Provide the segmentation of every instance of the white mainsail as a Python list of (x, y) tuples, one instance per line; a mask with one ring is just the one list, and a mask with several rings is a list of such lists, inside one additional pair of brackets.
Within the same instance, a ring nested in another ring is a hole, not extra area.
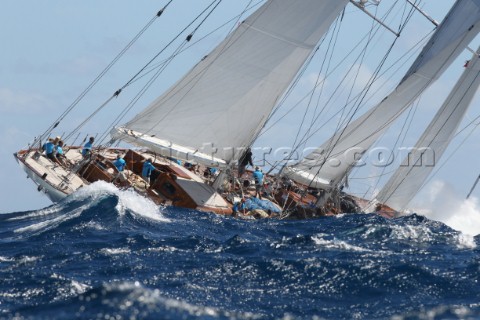
[(393, 122), (396, 118), (400, 116), (420, 94), (436, 80), (459, 55), (480, 30), (480, 0), (458, 0), (454, 5), (395, 90), (376, 106), (342, 130), (338, 132), (321, 146), (313, 151), (297, 164), (287, 168), (283, 173), (298, 182), (328, 190), (338, 186), (352, 168), (361, 157)]
[(444, 152), (452, 139), (467, 110), (471, 103), (476, 92), (480, 85), (480, 57), (475, 53), (467, 65), (462, 75), (437, 113), (429, 125), (407, 157), (403, 161), (401, 165), (391, 177), (380, 191), (376, 198), (377, 201), (387, 205), (398, 211), (404, 210), (408, 204), (422, 187), (425, 181)]
[(203, 163), (209, 165), (225, 165), (240, 157), (237, 149), (249, 146), (267, 119), (278, 99), (288, 87), (317, 44), (346, 5), (349, 0), (304, 0), (300, 1), (282, 0), (272, 0), (267, 2), (248, 18), (211, 53), (194, 67), (190, 72), (123, 127), (116, 128), (111, 134), (115, 137), (142, 146), (146, 146), (157, 152)]

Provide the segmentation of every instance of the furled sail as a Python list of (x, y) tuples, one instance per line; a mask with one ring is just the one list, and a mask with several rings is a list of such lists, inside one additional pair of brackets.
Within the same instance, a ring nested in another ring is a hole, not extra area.
[(408, 204), (418, 192), (446, 149), (453, 137), (469, 106), (480, 84), (480, 57), (475, 53), (467, 65), (462, 75), (433, 119), (414, 147), (409, 153), (400, 166), (380, 191), (376, 198), (376, 200), (389, 206), (399, 211), (404, 210)]
[(124, 126), (114, 129), (112, 135), (134, 144), (148, 147), (157, 152), (212, 165), (224, 165), (239, 158), (238, 148), (249, 146), (267, 119), (278, 99), (287, 88), (322, 37), (347, 4), (349, 0), (304, 0), (300, 1), (282, 0), (272, 0), (267, 2), (248, 18), (211, 53), (194, 67), (191, 71), (166, 92)]
[(321, 146), (313, 151), (297, 164), (286, 168), (284, 173), (294, 180), (315, 187), (330, 189), (338, 186), (352, 168), (361, 157), (393, 122), (396, 118), (400, 116), (420, 94), (436, 80), (459, 55), (480, 30), (480, 0), (458, 0), (454, 5), (395, 90), (376, 106), (354, 121), (343, 130), (339, 131)]

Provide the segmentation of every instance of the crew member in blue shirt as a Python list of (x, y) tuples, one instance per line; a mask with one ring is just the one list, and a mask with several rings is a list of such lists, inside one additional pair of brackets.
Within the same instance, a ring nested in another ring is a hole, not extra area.
[(126, 161), (119, 155), (117, 155), (117, 157), (115, 161), (113, 163), (118, 170), (119, 172), (123, 172), (126, 166)]
[(151, 174), (154, 170), (156, 170), (155, 166), (151, 163), (154, 161), (150, 158), (144, 162), (142, 170), (142, 177), (146, 182), (150, 184), (150, 180)]
[(119, 171), (118, 173), (112, 181), (113, 183), (117, 182), (117, 179), (120, 183), (120, 186), (124, 186), (128, 179), (124, 171), (126, 166), (127, 165), (125, 160), (119, 155), (117, 155), (117, 157), (115, 161), (113, 163), (118, 170)]
[(245, 198), (241, 197), (243, 198), (239, 201), (241, 202), (235, 202), (232, 209), (233, 209), (233, 215), (236, 216), (238, 212), (242, 212), (240, 213), (244, 214), (246, 213), (246, 207)]
[(57, 161), (61, 163), (62, 165), (66, 165), (66, 157), (63, 151), (63, 148), (64, 144), (62, 140), (59, 140), (57, 145), (55, 147), (56, 153), (56, 157)]
[(52, 161), (56, 163), (57, 161), (55, 154), (55, 145), (52, 138), (49, 138), (47, 142), (43, 145), (43, 148), (47, 157), (48, 158)]
[(253, 173), (253, 177), (255, 181), (256, 193), (256, 198), (258, 195), (259, 199), (262, 199), (261, 194), (263, 187), (263, 174), (258, 166), (256, 168), (255, 166), (255, 171)]
[(89, 157), (91, 155), (91, 151), (94, 141), (94, 137), (90, 137), (88, 142), (84, 145), (84, 147), (82, 151), (82, 156), (85, 158)]

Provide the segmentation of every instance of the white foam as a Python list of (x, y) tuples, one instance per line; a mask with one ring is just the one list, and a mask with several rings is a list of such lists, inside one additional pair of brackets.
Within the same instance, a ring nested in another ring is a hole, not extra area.
[(474, 237), (468, 234), (459, 233), (455, 238), (456, 242), (457, 248), (462, 249), (473, 249), (477, 247)]
[(24, 215), (18, 216), (13, 217), (8, 219), (8, 221), (15, 221), (29, 219), (33, 217), (46, 216), (53, 214), (59, 211), (59, 205), (55, 205), (50, 207), (32, 212)]
[(100, 231), (106, 230), (106, 228), (104, 227), (99, 223), (93, 221), (89, 221), (89, 222), (83, 224), (77, 227), (74, 228), (77, 230), (90, 229)]
[(317, 245), (328, 248), (339, 249), (347, 251), (366, 252), (371, 252), (371, 250), (356, 246), (347, 243), (347, 242), (339, 240), (334, 238), (333, 240), (327, 240), (322, 238), (321, 235), (316, 235), (318, 236), (313, 236), (312, 239)]
[(81, 200), (87, 198), (91, 198), (95, 201), (109, 195), (115, 195), (120, 199), (115, 209), (119, 212), (120, 215), (124, 215), (127, 209), (135, 214), (151, 220), (166, 222), (170, 222), (170, 220), (164, 217), (161, 211), (164, 208), (155, 204), (154, 202), (131, 189), (124, 190), (120, 190), (113, 185), (113, 184), (102, 181), (98, 181), (82, 188), (70, 196), (72, 200)]
[(126, 208), (127, 209), (142, 217), (152, 220), (164, 222), (170, 222), (170, 220), (164, 217), (161, 212), (163, 207), (156, 204), (152, 201), (147, 198), (140, 195), (132, 190), (119, 191), (118, 195), (120, 200), (116, 207), (117, 212), (124, 214)]
[(32, 232), (43, 230), (41, 231), (46, 231), (51, 229), (66, 221), (74, 218), (79, 216), (83, 210), (79, 209), (74, 212), (69, 212), (71, 213), (61, 215), (48, 220), (44, 221), (21, 228), (16, 229), (15, 228), (14, 233)]
[(75, 280), (71, 280), (71, 287), (70, 292), (72, 295), (76, 295), (81, 294), (87, 291), (87, 290), (91, 287), (87, 285), (79, 282)]
[(100, 199), (108, 195), (115, 194), (119, 191), (113, 184), (102, 181), (98, 181), (83, 187), (79, 189), (67, 197), (66, 202), (70, 202), (74, 201), (83, 200), (87, 198), (94, 200)]
[(100, 252), (106, 255), (116, 255), (127, 254), (131, 253), (131, 250), (128, 248), (113, 248), (115, 249), (103, 248), (105, 249), (101, 249)]
[(414, 225), (416, 226), (408, 225), (402, 225), (404, 226), (396, 225), (392, 225), (392, 237), (399, 240), (417, 240), (421, 242), (426, 242), (430, 241), (434, 238), (434, 234), (427, 226), (423, 225)]
[(7, 257), (1, 256), (0, 257), (0, 262), (13, 262), (14, 260), (15, 259)]
[(444, 223), (455, 230), (460, 231), (466, 234), (475, 235), (480, 234), (480, 207), (476, 196), (465, 200), (465, 196), (458, 194), (456, 190), (450, 185), (442, 181), (434, 181), (414, 200), (412, 211), (416, 212), (425, 216), (430, 219), (440, 221)]
[(22, 256), (16, 260), (16, 267), (23, 265), (27, 265), (40, 259), (44, 257), (42, 256)]

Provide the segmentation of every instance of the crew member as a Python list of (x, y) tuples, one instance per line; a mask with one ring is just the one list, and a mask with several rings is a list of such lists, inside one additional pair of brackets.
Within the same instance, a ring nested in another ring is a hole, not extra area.
[(90, 157), (91, 153), (91, 151), (94, 141), (94, 137), (90, 137), (88, 142), (84, 145), (84, 147), (82, 151), (82, 156), (85, 158)]
[(153, 171), (156, 170), (155, 166), (151, 163), (154, 161), (150, 158), (144, 162), (142, 170), (142, 177), (146, 182), (150, 184), (150, 178)]
[(259, 199), (262, 199), (261, 194), (263, 187), (263, 174), (258, 166), (256, 168), (255, 166), (255, 171), (253, 173), (253, 177), (255, 181), (256, 194), (256, 198), (258, 195)]
[(118, 170), (119, 172), (123, 172), (126, 166), (126, 161), (119, 155), (117, 155), (117, 157), (115, 161), (113, 163)]
[(121, 182), (119, 183), (123, 183), (128, 180), (126, 175), (125, 174), (124, 170), (126, 166), (126, 161), (119, 155), (117, 155), (117, 157), (115, 161), (113, 163), (118, 170), (119, 172), (116, 176), (113, 181), (114, 183), (117, 179)]
[(252, 155), (251, 148), (248, 148), (239, 160), (238, 175), (238, 176), (240, 179), (245, 172), (246, 166), (249, 165), (253, 167)]
[(44, 144), (43, 148), (47, 157), (48, 158), (55, 163), (57, 163), (57, 160), (55, 154), (55, 145), (52, 138), (49, 138), (47, 142)]
[(66, 164), (66, 157), (63, 151), (64, 142), (61, 140), (59, 140), (57, 145), (55, 146), (56, 154), (56, 158), (58, 162), (65, 166)]

